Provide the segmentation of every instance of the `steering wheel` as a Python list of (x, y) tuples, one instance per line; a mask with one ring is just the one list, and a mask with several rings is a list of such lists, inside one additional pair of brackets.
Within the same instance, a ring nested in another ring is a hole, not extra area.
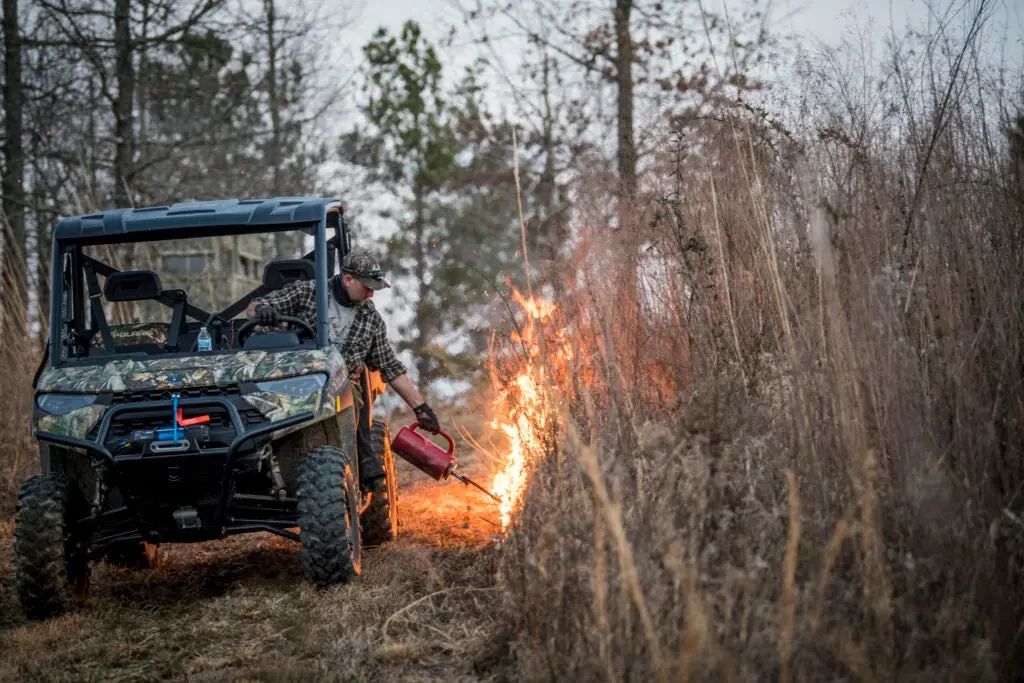
[[(309, 339), (316, 339), (316, 334), (313, 328), (306, 322), (300, 318), (289, 316), (278, 316), (279, 321), (299, 328), (300, 340), (304, 335)], [(260, 323), (259, 319), (251, 319), (245, 323), (237, 330), (236, 335), (239, 345), (243, 345), (246, 340)]]

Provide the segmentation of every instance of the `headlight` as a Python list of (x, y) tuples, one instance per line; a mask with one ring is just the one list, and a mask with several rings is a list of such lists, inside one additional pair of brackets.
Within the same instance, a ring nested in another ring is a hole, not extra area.
[(37, 397), (36, 404), (43, 411), (52, 415), (62, 415), (74, 410), (92, 405), (99, 397), (95, 395), (75, 394), (61, 394), (51, 393), (49, 394), (42, 394)]
[(325, 385), (327, 377), (324, 373), (315, 374), (270, 381), (256, 382), (255, 386), (259, 391), (280, 394), (291, 397), (299, 398), (306, 397), (319, 390)]

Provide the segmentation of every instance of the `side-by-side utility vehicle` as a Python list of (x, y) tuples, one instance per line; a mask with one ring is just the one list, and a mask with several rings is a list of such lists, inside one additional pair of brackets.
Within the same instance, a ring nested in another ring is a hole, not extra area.
[[(350, 246), (348, 227), (339, 201), (319, 198), (278, 198), (190, 203), (139, 209), (122, 209), (62, 219), (53, 230), (49, 347), (34, 380), (33, 433), (39, 444), (41, 473), (23, 483), (16, 510), (15, 535), (17, 589), (24, 612), (33, 619), (61, 614), (86, 595), (93, 561), (144, 568), (157, 561), (159, 544), (201, 542), (249, 532), (269, 532), (299, 542), (304, 576), (319, 588), (346, 581), (361, 572), (362, 546), (387, 542), (397, 531), (397, 487), (387, 424), (371, 419), (372, 399), (384, 389), (376, 373), (351, 374), (329, 338), (328, 283)], [(279, 329), (263, 329), (243, 313), (251, 300), (299, 278), (316, 281), (316, 327), (292, 317)], [(359, 483), (360, 459), (376, 458), (386, 473), (386, 484), (366, 493)], [(365, 400), (354, 400), (354, 387)]]

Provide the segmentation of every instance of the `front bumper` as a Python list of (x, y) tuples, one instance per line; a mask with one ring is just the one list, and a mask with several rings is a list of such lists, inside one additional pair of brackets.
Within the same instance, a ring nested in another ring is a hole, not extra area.
[[(173, 453), (133, 452), (119, 453), (108, 447), (110, 431), (126, 413), (143, 414), (148, 410), (166, 410), (166, 401), (140, 402), (110, 408), (88, 439), (41, 431), (34, 434), (42, 442), (84, 451), (108, 466), (101, 468), (104, 488), (116, 487), (121, 495), (121, 505), (94, 504), (90, 516), (80, 521), (89, 527), (93, 556), (102, 554), (111, 544), (135, 540), (158, 542), (195, 542), (253, 531), (268, 531), (297, 540), (295, 533), (286, 530), (296, 525), (295, 500), (234, 492), (234, 473), (240, 459), (257, 451), (264, 440), (301, 427), (316, 418), (312, 410), (256, 425), (248, 424), (233, 401), (226, 398), (184, 399), (179, 405), (186, 410), (218, 408), (226, 412), (233, 427), (233, 437), (226, 446), (203, 448), (196, 441), (190, 441), (188, 450)], [(200, 524), (189, 526), (178, 523), (183, 509), (202, 519)], [(237, 519), (231, 511), (236, 504), (256, 512)]]

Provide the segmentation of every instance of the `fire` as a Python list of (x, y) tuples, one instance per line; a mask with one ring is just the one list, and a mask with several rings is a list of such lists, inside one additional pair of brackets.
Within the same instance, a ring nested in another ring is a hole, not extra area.
[(506, 402), (511, 404), (510, 421), (491, 425), (501, 429), (509, 439), (510, 447), (503, 469), (495, 475), (490, 489), (502, 500), (499, 507), (502, 527), (507, 529), (511, 522), (513, 514), (521, 505), (528, 477), (529, 466), (534, 456), (540, 452), (543, 444), (540, 432), (543, 404), (540, 387), (530, 371), (524, 371), (515, 382), (515, 396), (510, 396)]
[(554, 303), (545, 300), (534, 298), (524, 298), (518, 290), (513, 290), (513, 299), (528, 313), (531, 321), (542, 321), (550, 317), (553, 313), (555, 309)]
[[(509, 450), (502, 468), (493, 479), (490, 489), (501, 499), (500, 512), (502, 529), (508, 528), (516, 511), (521, 507), (530, 471), (537, 458), (544, 453), (550, 439), (550, 422), (552, 418), (545, 367), (540, 358), (542, 338), (539, 325), (549, 319), (555, 311), (554, 303), (534, 298), (525, 298), (517, 291), (513, 291), (513, 297), (527, 315), (520, 333), (513, 336), (513, 343), (518, 347), (515, 378), (495, 401), (495, 414), (506, 416), (492, 421), (492, 427), (501, 430), (509, 439)], [(569, 351), (562, 335), (555, 340), (560, 356)]]

